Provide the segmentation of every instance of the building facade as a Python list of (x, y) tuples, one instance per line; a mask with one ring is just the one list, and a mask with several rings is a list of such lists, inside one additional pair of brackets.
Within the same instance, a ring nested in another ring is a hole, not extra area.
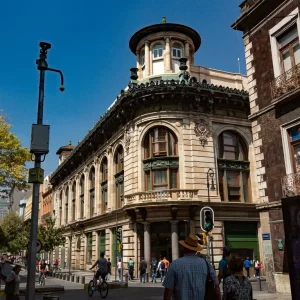
[(250, 111), (246, 77), (241, 75), (215, 70), (194, 65), (194, 55), (202, 43), (199, 34), (191, 28), (178, 24), (162, 23), (143, 28), (133, 35), (128, 46), (137, 57), (137, 68), (131, 68), (131, 80), (127, 88), (123, 90), (104, 115), (82, 141), (63, 160), (51, 177), (54, 211), (57, 218), (57, 226), (62, 226), (67, 240), (66, 245), (57, 250), (62, 265), (65, 261), (74, 269), (89, 269), (101, 252), (105, 252), (106, 257), (110, 257), (114, 268), (121, 251), (117, 244), (116, 231), (122, 230), (123, 248), (122, 252), (125, 265), (130, 257), (135, 261), (137, 270), (142, 256), (149, 263), (153, 257), (165, 256), (171, 261), (182, 255), (177, 241), (186, 237), (190, 233), (200, 232), (199, 213), (201, 208), (209, 204), (215, 211), (214, 246), (213, 262), (220, 260), (224, 244), (232, 246), (236, 252), (243, 256), (259, 256), (260, 232), (259, 215), (256, 209), (257, 195), (255, 158), (251, 132), (251, 123), (247, 118)]
[(54, 216), (53, 215), (53, 204), (52, 200), (53, 196), (51, 182), (50, 184), (51, 174), (50, 174), (45, 177), (43, 185), (41, 187), (42, 192), (41, 190), (39, 205), (39, 218), (38, 220), (39, 224), (43, 223), (43, 222), (46, 218)]
[(259, 193), (259, 207), (261, 227), (265, 238), (262, 243), (262, 257), (267, 276), (269, 291), (276, 291), (280, 293), (290, 293), (290, 287), (288, 275), (287, 253), (285, 249), (285, 236), (282, 211), (282, 198), (299, 195), (300, 148), (299, 87), (299, 68), (300, 56), (299, 37), (300, 31), (299, 2), (286, 0), (254, 1), (246, 0), (241, 5), (241, 15), (231, 27), (244, 33), (244, 39), (251, 113), (249, 118), (252, 124), (252, 130), (254, 143), (257, 176)]

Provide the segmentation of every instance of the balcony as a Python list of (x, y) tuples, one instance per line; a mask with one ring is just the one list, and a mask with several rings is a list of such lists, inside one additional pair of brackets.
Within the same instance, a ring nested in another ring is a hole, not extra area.
[(300, 173), (295, 173), (293, 174), (289, 174), (283, 177), (282, 180), (282, 188), (283, 198), (286, 198), (300, 195)]
[(272, 99), (276, 99), (285, 94), (294, 90), (295, 90), (300, 87), (300, 64), (299, 64), (289, 70), (276, 78), (274, 80), (271, 84)]
[(123, 205), (130, 205), (135, 204), (159, 202), (176, 201), (199, 201), (198, 192), (198, 190), (163, 190), (161, 191), (157, 191), (145, 192), (137, 193), (126, 196), (125, 197), (125, 204)]

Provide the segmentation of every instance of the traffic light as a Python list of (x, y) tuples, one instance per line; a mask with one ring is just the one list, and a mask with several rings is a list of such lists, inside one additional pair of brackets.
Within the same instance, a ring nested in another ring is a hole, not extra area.
[(123, 244), (119, 243), (121, 244), (118, 244), (118, 252), (121, 253), (123, 249)]
[(120, 227), (117, 231), (117, 241), (120, 245), (122, 242), (122, 230)]
[(207, 243), (206, 233), (200, 233), (196, 234), (199, 240), (198, 241), (200, 245), (206, 245)]
[(214, 212), (212, 208), (210, 207), (203, 207), (200, 212), (200, 227), (203, 231), (208, 232), (210, 232), (214, 227)]

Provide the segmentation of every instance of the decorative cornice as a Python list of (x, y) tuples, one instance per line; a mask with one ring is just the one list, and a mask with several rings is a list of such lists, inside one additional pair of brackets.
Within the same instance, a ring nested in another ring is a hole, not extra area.
[[(248, 113), (249, 109), (249, 103), (248, 94), (246, 91), (197, 82), (193, 76), (189, 81), (171, 80), (150, 81), (150, 83), (135, 85), (130, 83), (127, 91), (122, 90), (114, 103), (100, 119), (94, 127), (80, 143), (75, 147), (70, 156), (65, 159), (53, 174), (51, 178), (51, 183), (56, 185), (66, 177), (66, 174), (70, 174), (70, 168), (75, 169), (79, 165), (84, 163), (90, 153), (99, 147), (99, 143), (108, 142), (113, 133), (111, 129), (119, 124), (123, 127), (129, 121), (133, 119), (136, 110), (143, 103), (144, 106), (148, 104), (153, 106), (153, 102), (157, 96), (166, 95), (171, 98), (177, 103), (184, 101), (187, 111), (196, 111), (195, 105), (202, 106), (212, 114), (213, 108), (219, 106), (224, 109), (230, 106), (237, 110), (241, 110)], [(89, 147), (92, 142), (93, 146)], [(74, 162), (73, 167), (71, 162)]]
[(277, 201), (265, 203), (258, 204), (256, 207), (257, 210), (268, 210), (274, 208), (281, 208), (282, 206), (282, 201), (280, 200), (278, 201)]

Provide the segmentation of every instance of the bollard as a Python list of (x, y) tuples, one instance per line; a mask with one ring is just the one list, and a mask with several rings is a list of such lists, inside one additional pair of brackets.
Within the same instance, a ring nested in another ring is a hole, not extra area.
[(66, 274), (63, 274), (62, 277), (63, 280), (66, 280)]
[(149, 282), (149, 273), (147, 271), (146, 276), (146, 282)]
[(129, 278), (128, 274), (129, 273), (125, 274), (125, 283), (128, 283), (128, 278)]
[(69, 281), (70, 281), (70, 274), (66, 274), (66, 280)]
[(55, 273), (55, 277), (58, 278), (59, 278), (59, 273)]
[(76, 283), (79, 283), (79, 276), (76, 275)]
[(71, 282), (74, 282), (75, 280), (75, 275), (73, 273), (71, 276)]
[(57, 278), (62, 279), (62, 273), (59, 273), (59, 277)]
[(81, 276), (80, 278), (80, 282), (81, 284), (85, 284), (85, 276)]

